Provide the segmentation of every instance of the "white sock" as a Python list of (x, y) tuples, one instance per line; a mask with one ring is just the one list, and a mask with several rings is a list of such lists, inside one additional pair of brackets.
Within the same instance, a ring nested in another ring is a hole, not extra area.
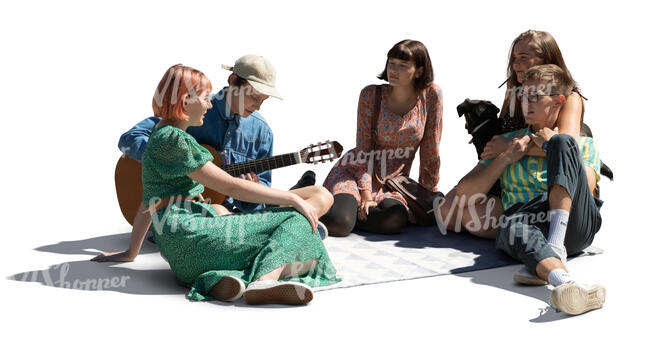
[(548, 238), (548, 243), (552, 244), (557, 247), (561, 249), (564, 245), (564, 241), (568, 223), (569, 217), (569, 211), (561, 209), (554, 209), (549, 211), (550, 223)]
[(548, 282), (554, 286), (556, 287), (566, 283), (571, 282), (573, 281), (570, 275), (566, 270), (559, 268), (550, 272), (548, 276)]

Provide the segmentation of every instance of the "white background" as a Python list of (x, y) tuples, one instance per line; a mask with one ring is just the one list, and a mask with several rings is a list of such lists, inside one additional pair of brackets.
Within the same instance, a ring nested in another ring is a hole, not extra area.
[[(260, 54), (272, 61), (278, 72), (277, 87), (286, 100), (268, 99), (260, 110), (275, 132), (275, 154), (296, 151), (310, 143), (327, 139), (340, 141), (347, 150), (355, 145), (357, 95), (365, 85), (380, 82), (375, 76), (382, 70), (387, 52), (394, 43), (406, 38), (421, 40), (428, 48), (435, 71), (435, 82), (443, 89), (445, 105), (440, 190), (446, 192), (475, 164), (475, 151), (454, 108), (467, 97), (488, 99), (500, 106), (505, 91), (496, 88), (504, 79), (511, 40), (527, 29), (548, 30), (557, 40), (567, 64), (587, 98), (585, 119), (593, 130), (604, 161), (615, 171), (616, 182), (602, 181), (604, 225), (593, 244), (606, 250), (602, 256), (572, 260), (570, 266), (576, 279), (606, 285), (608, 292), (606, 308), (571, 319), (551, 312), (539, 317), (549, 293), (543, 288), (521, 288), (510, 283), (516, 267), (317, 293), (312, 305), (302, 308), (247, 308), (244, 304), (189, 303), (181, 291), (174, 293), (133, 293), (63, 289), (37, 283), (0, 279), (4, 332), (10, 335), (85, 338), (216, 336), (291, 338), (349, 338), (353, 336), (437, 338), (452, 336), (491, 338), (550, 338), (569, 333), (584, 338), (639, 334), (647, 315), (647, 189), (648, 66), (648, 18), (640, 5), (628, 2), (444, 2), (374, 1), (370, 3), (340, 2), (199, 2), (137, 4), (120, 0), (109, 3), (24, 1), (19, 4), (0, 4), (2, 134), (2, 278), (66, 263), (93, 269), (85, 263), (97, 250), (121, 250), (127, 246), (125, 237), (109, 244), (91, 239), (131, 231), (117, 207), (113, 178), (119, 135), (151, 112), (151, 98), (158, 81), (169, 66), (180, 62), (206, 72), (216, 90), (225, 84), (228, 73), (220, 68), (247, 53)], [(306, 169), (314, 169), (321, 184), (332, 164), (313, 166), (302, 165), (274, 171), (274, 187), (288, 189)], [(152, 269), (168, 273), (157, 252), (139, 256), (134, 263), (113, 266), (119, 270)], [(34, 250), (47, 245), (56, 252)]]

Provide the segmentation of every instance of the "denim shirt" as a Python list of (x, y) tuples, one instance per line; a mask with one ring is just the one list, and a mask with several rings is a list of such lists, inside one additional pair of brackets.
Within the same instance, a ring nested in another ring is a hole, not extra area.
[[(271, 157), (273, 153), (273, 134), (267, 123), (257, 111), (245, 118), (233, 113), (226, 103), (225, 94), (226, 86), (221, 91), (211, 96), (212, 108), (206, 111), (202, 126), (191, 126), (186, 131), (195, 138), (198, 143), (210, 145), (217, 150), (222, 150), (222, 158), (229, 164), (237, 163), (262, 158)], [(121, 152), (140, 163), (149, 137), (153, 128), (162, 118), (156, 117), (150, 117), (140, 122), (120, 137), (118, 145)], [(264, 208), (263, 204), (243, 202), (229, 198), (221, 204), (230, 210), (236, 207), (240, 210), (247, 211)], [(271, 171), (265, 171), (257, 175), (261, 184), (271, 187)]]

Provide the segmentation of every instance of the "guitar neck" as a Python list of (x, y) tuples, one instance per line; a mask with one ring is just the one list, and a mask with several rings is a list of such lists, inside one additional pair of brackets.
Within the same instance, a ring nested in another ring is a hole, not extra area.
[(251, 173), (260, 173), (264, 171), (280, 168), (293, 165), (300, 163), (300, 156), (298, 152), (294, 152), (261, 159), (258, 159), (244, 162), (227, 165), (222, 169), (232, 176), (237, 177), (242, 174)]

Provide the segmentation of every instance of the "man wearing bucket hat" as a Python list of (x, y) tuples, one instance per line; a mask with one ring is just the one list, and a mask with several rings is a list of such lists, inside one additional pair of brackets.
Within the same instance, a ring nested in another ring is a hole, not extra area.
[(252, 86), (254, 90), (266, 96), (271, 96), (279, 99), (283, 99), (275, 87), (276, 73), (274, 68), (270, 62), (261, 56), (251, 55), (247, 55), (238, 59), (233, 66), (222, 65), (222, 68), (233, 72), (233, 74), (247, 81)]
[[(265, 57), (254, 55), (246, 55), (236, 60), (234, 66), (221, 66), (232, 73), (228, 78), (228, 85), (216, 94), (211, 95), (212, 108), (206, 112), (203, 125), (188, 128), (187, 132), (195, 138), (199, 143), (213, 146), (217, 150), (221, 150), (229, 164), (270, 157), (273, 153), (273, 134), (269, 126), (258, 111), (264, 101), (270, 96), (282, 99), (275, 86), (276, 74), (274, 67)], [(118, 146), (124, 154), (140, 162), (153, 127), (161, 120), (157, 117), (149, 117), (136, 125), (120, 137)], [(229, 211), (248, 211), (263, 208), (265, 205), (238, 201), (228, 198), (223, 204)], [(248, 179), (271, 187), (271, 171), (265, 171), (258, 174), (250, 173), (244, 176)], [(306, 174), (299, 182), (298, 187), (313, 185), (315, 181)]]

